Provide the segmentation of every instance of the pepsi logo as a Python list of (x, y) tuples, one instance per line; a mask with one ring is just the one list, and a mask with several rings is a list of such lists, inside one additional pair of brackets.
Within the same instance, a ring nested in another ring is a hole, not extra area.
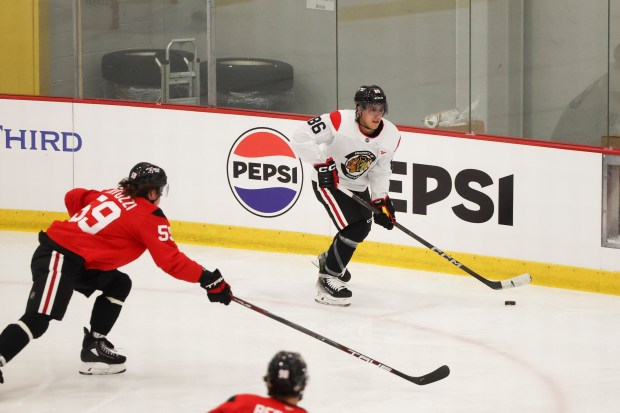
[(290, 147), (288, 139), (278, 131), (267, 128), (255, 128), (247, 131), (240, 136), (232, 146), (228, 156), (227, 167), (227, 175), (230, 188), (238, 202), (247, 210), (253, 214), (263, 217), (275, 217), (283, 214), (292, 208), (298, 199), (303, 185), (303, 171), (301, 161)]

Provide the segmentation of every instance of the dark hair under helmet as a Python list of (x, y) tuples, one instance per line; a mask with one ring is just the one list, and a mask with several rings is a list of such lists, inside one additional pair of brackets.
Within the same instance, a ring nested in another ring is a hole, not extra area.
[(158, 191), (159, 196), (164, 195), (167, 191), (167, 177), (165, 172), (162, 168), (147, 162), (140, 162), (131, 169), (128, 177), (123, 179), (119, 184), (119, 187), (123, 188), (127, 195), (134, 197), (134, 196), (143, 197), (150, 200), (152, 202), (149, 198), (149, 192), (154, 189)]

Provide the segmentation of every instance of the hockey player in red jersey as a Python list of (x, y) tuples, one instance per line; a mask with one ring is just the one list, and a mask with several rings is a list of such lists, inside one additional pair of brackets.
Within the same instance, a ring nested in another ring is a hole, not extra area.
[(303, 413), (307, 411), (297, 405), (301, 401), (308, 378), (305, 362), (299, 353), (279, 351), (270, 362), (264, 380), (267, 386), (269, 398), (252, 394), (239, 394), (234, 396), (208, 413)]
[[(159, 207), (161, 197), (167, 190), (167, 176), (162, 168), (143, 161), (134, 166), (127, 177), (120, 182), (117, 188), (99, 191), (76, 188), (66, 193), (65, 203), (71, 219), (60, 221), (54, 221), (46, 231), (39, 232), (39, 245), (33, 255), (31, 265), (33, 283), (24, 314), (16, 323), (8, 325), (0, 335), (0, 368), (12, 360), (32, 340), (42, 336), (52, 320), (62, 320), (74, 291), (89, 296), (98, 290), (102, 292), (94, 302), (90, 322), (90, 330), (85, 328), (81, 354), (82, 366), (79, 373), (89, 375), (124, 373), (126, 357), (118, 353), (106, 336), (111, 330), (120, 314), (124, 302), (130, 292), (132, 284), (130, 277), (117, 269), (134, 261), (147, 250), (158, 267), (177, 279), (198, 284), (205, 289), (209, 300), (229, 305), (232, 296), (231, 289), (218, 270), (210, 271), (180, 252), (171, 235), (169, 222)], [(4, 380), (0, 370), (0, 383)]]
[[(315, 301), (324, 304), (343, 306), (350, 305), (352, 293), (345, 284), (352, 278), (347, 266), (357, 247), (369, 234), (372, 221), (391, 230), (395, 222), (395, 210), (388, 194), (391, 172), (391, 162), (400, 142), (400, 134), (395, 125), (383, 117), (388, 110), (387, 96), (378, 85), (359, 87), (354, 96), (355, 110), (339, 110), (310, 119), (292, 135), (291, 146), (302, 160), (314, 166), (312, 185), (317, 199), (321, 202), (338, 231), (328, 249), (318, 256), (319, 276), (317, 282), (317, 294)], [(339, 190), (339, 186), (345, 187), (363, 199), (371, 203), (382, 212), (373, 214)]]

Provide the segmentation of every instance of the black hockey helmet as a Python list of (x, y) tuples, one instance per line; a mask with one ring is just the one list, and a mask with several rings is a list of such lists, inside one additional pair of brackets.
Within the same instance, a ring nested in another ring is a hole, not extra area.
[(152, 189), (156, 189), (160, 196), (164, 194), (167, 188), (167, 176), (163, 168), (147, 162), (140, 162), (131, 169), (127, 178), (123, 179), (119, 185), (124, 188), (133, 187), (133, 191), (130, 191), (132, 196), (139, 196), (147, 198), (149, 193)]
[(354, 100), (356, 104), (364, 108), (369, 104), (382, 104), (384, 108), (384, 113), (388, 113), (388, 106), (387, 97), (382, 88), (376, 85), (372, 85), (368, 86), (362, 86), (358, 88), (354, 96)]
[(131, 169), (127, 180), (135, 185), (144, 184), (148, 184), (154, 187), (164, 187), (167, 183), (167, 177), (163, 169), (153, 164), (146, 162), (140, 162)]
[(284, 351), (280, 351), (273, 357), (268, 366), (267, 374), (263, 377), (268, 387), (268, 394), (273, 397), (282, 396), (296, 396), (301, 398), (308, 379), (305, 362), (299, 353)]

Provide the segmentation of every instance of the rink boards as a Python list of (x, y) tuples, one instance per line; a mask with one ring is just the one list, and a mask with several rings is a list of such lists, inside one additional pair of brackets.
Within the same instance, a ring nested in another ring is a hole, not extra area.
[[(45, 228), (52, 218), (64, 217), (63, 194), (72, 187), (111, 188), (137, 163), (145, 160), (162, 166), (169, 176), (170, 194), (160, 205), (172, 223), (176, 241), (311, 254), (319, 253), (336, 231), (315, 198), (310, 185), (312, 168), (300, 161), (287, 144), (290, 135), (307, 117), (189, 107), (7, 96), (0, 98), (0, 176), (3, 192), (0, 202), (0, 228), (33, 231)], [(401, 224), (488, 278), (505, 278), (530, 271), (536, 284), (620, 294), (619, 249), (601, 247), (602, 181), (603, 158), (611, 153), (594, 148), (552, 145), (541, 141), (505, 139), (402, 127), (402, 141), (394, 160), (390, 194), (398, 206), (397, 218)], [(355, 258), (366, 262), (459, 274), (463, 273), (399, 230), (389, 231), (376, 227)]]

